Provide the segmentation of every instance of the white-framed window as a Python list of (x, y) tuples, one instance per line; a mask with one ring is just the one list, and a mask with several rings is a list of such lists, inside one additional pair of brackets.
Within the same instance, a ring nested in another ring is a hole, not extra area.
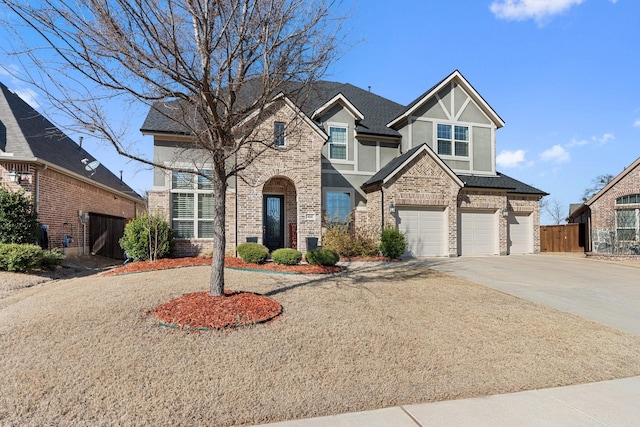
[(333, 160), (348, 160), (347, 149), (347, 127), (341, 126), (329, 126), (329, 158)]
[(351, 214), (354, 207), (354, 189), (326, 188), (323, 193), (324, 216), (327, 223), (338, 224), (348, 224), (352, 221)]
[[(173, 172), (171, 182), (171, 222), (176, 238), (180, 239), (197, 238), (213, 238), (213, 214), (214, 208), (213, 204), (212, 183), (206, 178), (189, 172)], [(207, 175), (213, 172), (208, 170), (201, 171)]]
[(437, 124), (437, 151), (439, 155), (450, 156), (465, 157), (469, 157), (469, 127), (465, 126), (445, 124)]
[(284, 147), (285, 145), (285, 123), (281, 122), (275, 122), (274, 125), (274, 145), (277, 147)]
[(619, 241), (636, 241), (640, 240), (640, 209), (618, 209), (616, 212), (616, 239)]

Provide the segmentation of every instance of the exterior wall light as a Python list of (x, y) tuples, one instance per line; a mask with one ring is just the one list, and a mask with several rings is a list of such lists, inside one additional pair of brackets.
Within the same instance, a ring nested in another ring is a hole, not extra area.
[(12, 170), (9, 175), (9, 178), (10, 182), (14, 182), (12, 183), (18, 182), (19, 178), (17, 173), (15, 169), (12, 169)]
[(396, 208), (393, 202), (392, 202), (389, 207), (389, 212), (393, 215), (395, 215), (396, 211)]
[(505, 217), (505, 218), (509, 216), (509, 212), (508, 208), (503, 208), (502, 212), (502, 216)]

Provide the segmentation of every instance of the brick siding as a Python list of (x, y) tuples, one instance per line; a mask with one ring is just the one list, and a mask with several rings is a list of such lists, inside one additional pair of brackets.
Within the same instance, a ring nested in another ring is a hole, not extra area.
[[(622, 196), (640, 193), (640, 164), (630, 171), (625, 171), (626, 173), (615, 185), (610, 188), (594, 202), (590, 205), (591, 217), (591, 225), (592, 253), (604, 253), (625, 252), (629, 246), (616, 241), (616, 199)], [(635, 209), (640, 208), (640, 204), (629, 204), (618, 207), (625, 209)]]
[[(62, 249), (67, 253), (83, 253), (83, 236), (86, 236), (86, 244), (89, 245), (90, 225), (86, 223), (86, 234), (83, 235), (83, 226), (80, 220), (79, 212), (109, 215), (130, 219), (135, 217), (142, 209), (142, 202), (136, 203), (119, 195), (49, 168), (36, 167), (36, 165), (23, 165), (23, 169), (16, 169), (30, 172), (20, 184), (9, 182), (8, 174), (13, 168), (9, 165), (3, 164), (0, 168), (2, 175), (2, 184), (13, 191), (24, 189), (28, 197), (36, 198), (36, 179), (37, 181), (37, 207), (39, 221), (43, 224), (48, 226), (49, 247)], [(71, 235), (72, 241), (69, 247), (63, 248), (63, 239), (65, 235)], [(84, 253), (89, 253), (88, 245)]]

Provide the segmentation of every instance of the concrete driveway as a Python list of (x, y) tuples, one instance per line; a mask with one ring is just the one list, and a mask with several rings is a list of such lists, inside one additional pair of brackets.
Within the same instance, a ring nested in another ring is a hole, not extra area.
[(640, 267), (612, 264), (583, 258), (549, 255), (520, 255), (487, 257), (433, 258), (420, 260), (431, 268), (525, 299), (574, 314), (640, 336)]

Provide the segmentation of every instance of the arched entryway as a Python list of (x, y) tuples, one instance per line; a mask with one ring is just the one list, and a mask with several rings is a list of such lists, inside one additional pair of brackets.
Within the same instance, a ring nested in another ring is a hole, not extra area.
[(262, 217), (263, 223), (263, 244), (271, 251), (279, 248), (288, 247), (297, 248), (297, 195), (295, 185), (288, 177), (277, 176), (268, 180), (263, 187), (263, 199), (262, 203), (263, 213)]

